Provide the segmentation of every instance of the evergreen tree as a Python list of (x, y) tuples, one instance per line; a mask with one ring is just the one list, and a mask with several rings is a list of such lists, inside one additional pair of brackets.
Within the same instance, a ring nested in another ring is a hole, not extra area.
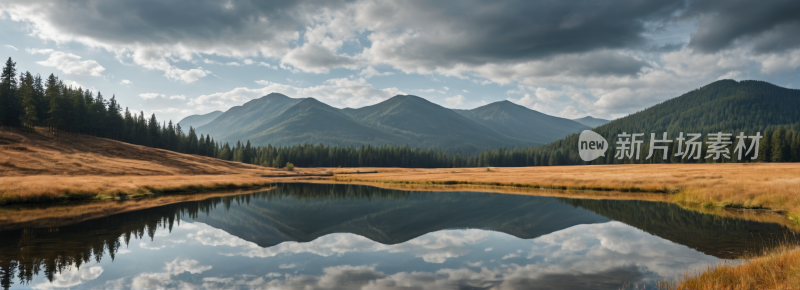
[(0, 76), (0, 125), (14, 126), (18, 126), (20, 123), (19, 117), (22, 111), (18, 97), (16, 93), (17, 88), (16, 71), (16, 63), (9, 57), (4, 67)]

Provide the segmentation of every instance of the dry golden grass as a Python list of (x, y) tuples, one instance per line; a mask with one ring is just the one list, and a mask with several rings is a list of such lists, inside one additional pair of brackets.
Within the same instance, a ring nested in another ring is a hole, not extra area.
[[(41, 131), (30, 133), (8, 128), (0, 128), (0, 204), (48, 202), (54, 201), (117, 198), (121, 195), (148, 195), (154, 193), (184, 191), (198, 191), (263, 186), (278, 180), (291, 180), (291, 178), (265, 178), (261, 175), (297, 174), (275, 169), (199, 156), (140, 146), (96, 137), (65, 134), (50, 136)], [(304, 169), (297, 173), (321, 173), (322, 169)]]
[(665, 289), (696, 289), (700, 290), (715, 289), (800, 289), (800, 247), (793, 245), (783, 245), (767, 251), (761, 255), (735, 261), (725, 261), (694, 273), (689, 273), (677, 281), (673, 282), (664, 282), (660, 288)]
[[(671, 193), (667, 201), (710, 208), (723, 207), (746, 208), (766, 208), (785, 213), (796, 223), (800, 220), (800, 163), (780, 163), (762, 164), (669, 164), (569, 166), (508, 168), (491, 168), (491, 172), (483, 168), (435, 169), (377, 169), (380, 173), (352, 175), (337, 175), (334, 180), (342, 182), (369, 182), (393, 184), (454, 184), (485, 185), (582, 190), (618, 191), (636, 193), (643, 199), (651, 193)], [(376, 170), (367, 168), (362, 171)]]

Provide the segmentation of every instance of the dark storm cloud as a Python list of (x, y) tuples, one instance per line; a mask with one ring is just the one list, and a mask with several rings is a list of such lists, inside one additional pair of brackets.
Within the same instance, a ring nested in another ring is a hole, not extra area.
[(304, 7), (325, 8), (340, 6), (344, 1), (258, 1), (236, 0), (227, 1), (211, 0), (173, 1), (147, 0), (126, 1), (122, 0), (98, 1), (86, 0), (64, 1), (18, 1), (10, 0), (5, 5), (17, 5), (33, 7), (57, 30), (110, 43), (128, 44), (133, 42), (147, 44), (173, 44), (180, 42), (187, 44), (199, 44), (218, 41), (237, 43), (247, 43), (257, 40), (272, 39), (278, 32), (289, 31), (296, 31), (305, 25), (309, 17)]
[[(36, 23), (34, 33), (43, 38), (75, 40), (108, 48), (115, 51), (132, 52), (133, 61), (150, 69), (164, 70), (169, 75), (184, 75), (183, 71), (174, 72), (169, 63), (177, 57), (189, 60), (201, 54), (241, 57), (259, 54), (280, 59), (281, 63), (308, 72), (325, 73), (334, 68), (358, 69), (371, 65), (386, 64), (405, 72), (429, 73), (434, 72), (455, 75), (467, 74), (482, 70), (515, 78), (514, 70), (487, 66), (510, 66), (532, 62), (541, 68), (553, 67), (552, 73), (536, 68), (517, 70), (532, 75), (629, 75), (638, 73), (648, 63), (621, 52), (625, 50), (657, 54), (680, 49), (682, 44), (653, 44), (648, 35), (684, 19), (698, 19), (698, 29), (692, 34), (689, 47), (701, 52), (713, 52), (746, 44), (758, 53), (782, 51), (800, 46), (799, 0), (754, 1), (672, 0), (481, 1), (477, 0), (441, 1), (336, 0), (332, 1), (183, 0), (167, 1), (151, 0), (65, 1), (7, 0), (0, 3), (0, 9), (16, 10), (20, 17)], [(344, 49), (342, 44), (366, 36), (364, 51)], [(350, 55), (340, 54), (344, 50), (353, 51)]]
[[(646, 43), (646, 24), (669, 21), (673, 13), (684, 6), (683, 1), (649, 1), (615, 0), (611, 1), (462, 1), (411, 1), (386, 9), (366, 10), (366, 14), (372, 17), (379, 28), (395, 28), (383, 30), (376, 28), (370, 38), (379, 50), (374, 52), (377, 58), (393, 59), (400, 63), (407, 62), (430, 69), (437, 67), (453, 67), (460, 64), (477, 65), (492, 63), (504, 63), (543, 59), (558, 55), (591, 52), (596, 50), (638, 48)], [(414, 35), (401, 35), (408, 30), (414, 31)]]
[(698, 0), (690, 3), (685, 16), (699, 18), (698, 30), (692, 34), (689, 46), (700, 51), (711, 53), (730, 48), (734, 48), (743, 45), (752, 45), (755, 52), (760, 53), (780, 52), (790, 49), (800, 47), (800, 1), (792, 0), (750, 1), (744, 0)]

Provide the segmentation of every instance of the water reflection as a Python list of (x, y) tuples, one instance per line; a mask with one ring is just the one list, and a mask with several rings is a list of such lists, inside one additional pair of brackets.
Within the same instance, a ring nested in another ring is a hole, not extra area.
[(0, 232), (0, 281), (5, 288), (152, 288), (169, 287), (220, 288), (333, 289), (457, 289), (618, 288), (624, 284), (651, 285), (663, 277), (673, 277), (689, 267), (697, 267), (760, 245), (753, 236), (785, 235), (786, 229), (773, 224), (718, 218), (658, 202), (577, 200), (480, 193), (407, 192), (362, 186), (285, 184), (272, 191), (163, 206), (55, 228), (28, 228)]

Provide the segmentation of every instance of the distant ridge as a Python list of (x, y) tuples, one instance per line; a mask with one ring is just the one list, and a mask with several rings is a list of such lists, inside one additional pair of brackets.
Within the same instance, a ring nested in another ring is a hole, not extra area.
[(224, 113), (221, 111), (215, 111), (202, 115), (192, 115), (184, 118), (177, 123), (182, 127), (183, 131), (188, 132), (190, 127), (197, 128), (206, 124), (212, 121)]
[(602, 119), (591, 117), (593, 116), (588, 116), (581, 118), (577, 119), (573, 119), (573, 121), (575, 121), (589, 127), (594, 128), (601, 126), (611, 121), (609, 120)]
[(470, 110), (455, 110), (455, 111), (503, 134), (524, 140), (537, 143), (549, 143), (563, 138), (568, 134), (582, 131), (590, 128), (585, 125), (575, 121), (563, 118), (552, 116), (535, 111), (509, 101), (500, 101)]

